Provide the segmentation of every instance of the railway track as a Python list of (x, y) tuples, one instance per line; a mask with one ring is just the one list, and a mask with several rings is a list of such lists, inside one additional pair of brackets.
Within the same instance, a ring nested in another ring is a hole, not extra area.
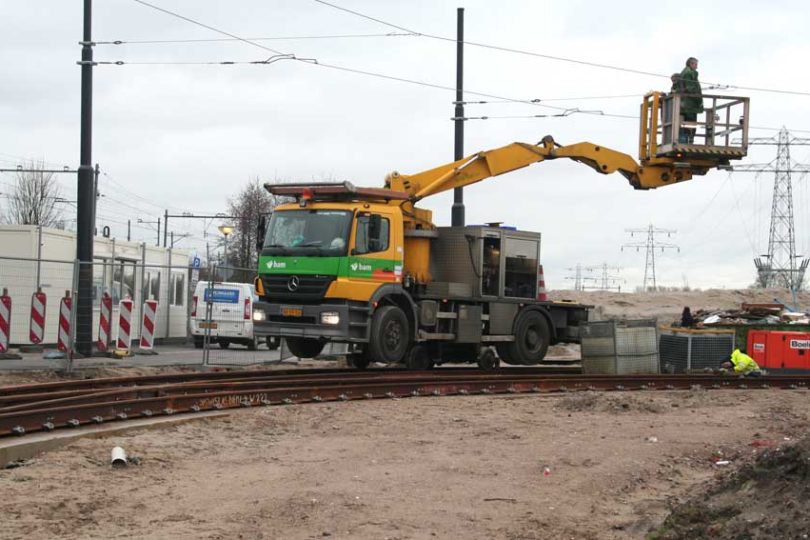
[(810, 385), (810, 376), (772, 376), (755, 379), (743, 379), (713, 375), (665, 375), (597, 376), (571, 374), (571, 368), (562, 368), (560, 372), (550, 372), (549, 368), (507, 368), (491, 372), (458, 368), (416, 372), (391, 369), (362, 371), (346, 370), (320, 370), (254, 371), (180, 374), (70, 381), (0, 388), (0, 436), (23, 435), (27, 433), (157, 416), (245, 407), (356, 400), (429, 396), (543, 393), (594, 390), (621, 391), (648, 391), (699, 388), (712, 389), (807, 389)]

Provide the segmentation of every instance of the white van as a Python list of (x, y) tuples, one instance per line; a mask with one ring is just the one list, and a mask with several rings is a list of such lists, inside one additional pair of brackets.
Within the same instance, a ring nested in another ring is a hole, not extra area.
[[(228, 348), (231, 343), (243, 344), (250, 350), (257, 350), (259, 340), (254, 336), (252, 315), (254, 302), (258, 300), (252, 284), (242, 283), (220, 282), (210, 283), (206, 281), (199, 281), (196, 286), (191, 305), (190, 324), (190, 331), (193, 337), (195, 348), (203, 348), (206, 331), (210, 330), (210, 343), (218, 343), (221, 348)], [(271, 350), (278, 347), (278, 340), (268, 338), (267, 343)], [(206, 307), (210, 297), (211, 303), (210, 323), (206, 318)]]

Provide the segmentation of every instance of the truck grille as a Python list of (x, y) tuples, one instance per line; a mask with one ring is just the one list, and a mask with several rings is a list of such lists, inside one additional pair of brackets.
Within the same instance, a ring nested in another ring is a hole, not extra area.
[[(335, 278), (335, 276), (312, 275), (264, 275), (262, 279), (266, 295), (269, 299), (278, 299), (304, 301), (305, 300), (322, 300), (330, 284)], [(296, 285), (294, 288), (292, 281)]]

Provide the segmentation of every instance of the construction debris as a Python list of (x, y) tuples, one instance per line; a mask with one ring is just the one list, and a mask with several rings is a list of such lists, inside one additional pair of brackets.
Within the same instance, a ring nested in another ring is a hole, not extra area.
[[(692, 314), (695, 321), (695, 328), (717, 325), (725, 326), (730, 325), (810, 325), (810, 314), (791, 310), (786, 305), (779, 303), (760, 304), (742, 303), (740, 309), (722, 310), (698, 310)], [(675, 325), (679, 325), (679, 320)]]

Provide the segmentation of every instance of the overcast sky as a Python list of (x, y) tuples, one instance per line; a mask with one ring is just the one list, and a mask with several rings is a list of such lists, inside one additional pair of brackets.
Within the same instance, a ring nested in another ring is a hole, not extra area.
[[(103, 169), (98, 226), (110, 225), (115, 237), (126, 238), (126, 219), (156, 221), (166, 207), (171, 212), (225, 212), (228, 200), (250, 179), (349, 180), (359, 185), (380, 186), (387, 172), (415, 173), (453, 160), (453, 92), (333, 69), (326, 64), (452, 87), (455, 83), (455, 44), (422, 36), (392, 36), (301, 39), (305, 36), (386, 34), (400, 30), (309, 0), (149, 0), (153, 4), (243, 38), (280, 37), (292, 39), (257, 41), (267, 48), (318, 60), (321, 65), (286, 60), (267, 65), (100, 65), (94, 71), (94, 159)], [(336, 4), (420, 33), (455, 37), (456, 7), (466, 7), (466, 40), (664, 75), (681, 69), (688, 55), (700, 58), (700, 80), (733, 86), (715, 93), (750, 96), (753, 137), (772, 137), (784, 125), (797, 136), (810, 136), (810, 96), (737, 89), (741, 86), (810, 93), (810, 42), (806, 29), (810, 8), (806, 2), (678, 2), (610, 2), (466, 1), (415, 0), (407, 1), (333, 0)], [(642, 284), (645, 250), (621, 249), (622, 244), (646, 240), (625, 230), (653, 225), (678, 232), (659, 239), (681, 248), (657, 254), (658, 285), (741, 288), (754, 282), (753, 256), (767, 251), (773, 176), (715, 171), (690, 182), (649, 192), (634, 191), (620, 175), (602, 176), (574, 162), (554, 161), (484, 182), (466, 190), (467, 223), (498, 221), (543, 233), (542, 254), (549, 286), (570, 289), (576, 264), (618, 266), (626, 291)], [(83, 3), (79, 0), (0, 1), (0, 59), (7, 68), (0, 82), (0, 167), (14, 166), (24, 160), (42, 160), (55, 167), (79, 165), (80, 47)], [(543, 99), (549, 105), (635, 117), (575, 114), (562, 118), (496, 118), (465, 122), (466, 154), (518, 141), (535, 143), (549, 133), (561, 144), (589, 141), (636, 156), (640, 97), (652, 89), (668, 90), (668, 79), (467, 45), (465, 52), (465, 86), (467, 90), (524, 100)], [(199, 40), (225, 37), (130, 0), (95, 0), (93, 30), (94, 41)], [(240, 41), (97, 45), (95, 60), (134, 62), (246, 62), (264, 60), (273, 53)], [(808, 253), (810, 199), (805, 177), (793, 176), (798, 253)], [(492, 103), (467, 106), (467, 116), (525, 116), (558, 112), (529, 104)], [(218, 221), (208, 225), (207, 238), (200, 222), (173, 220), (170, 231), (193, 234), (176, 245), (205, 253), (205, 240), (213, 241)], [(449, 224), (451, 193), (424, 200), (439, 225)], [(747, 162), (769, 162), (776, 157), (775, 147), (752, 148)], [(133, 239), (154, 241), (156, 233), (143, 224), (133, 229)], [(75, 175), (61, 175), (65, 195), (75, 200)], [(794, 146), (791, 153), (796, 161), (810, 163), (810, 147)], [(0, 175), (0, 192), (8, 189), (12, 175)]]

